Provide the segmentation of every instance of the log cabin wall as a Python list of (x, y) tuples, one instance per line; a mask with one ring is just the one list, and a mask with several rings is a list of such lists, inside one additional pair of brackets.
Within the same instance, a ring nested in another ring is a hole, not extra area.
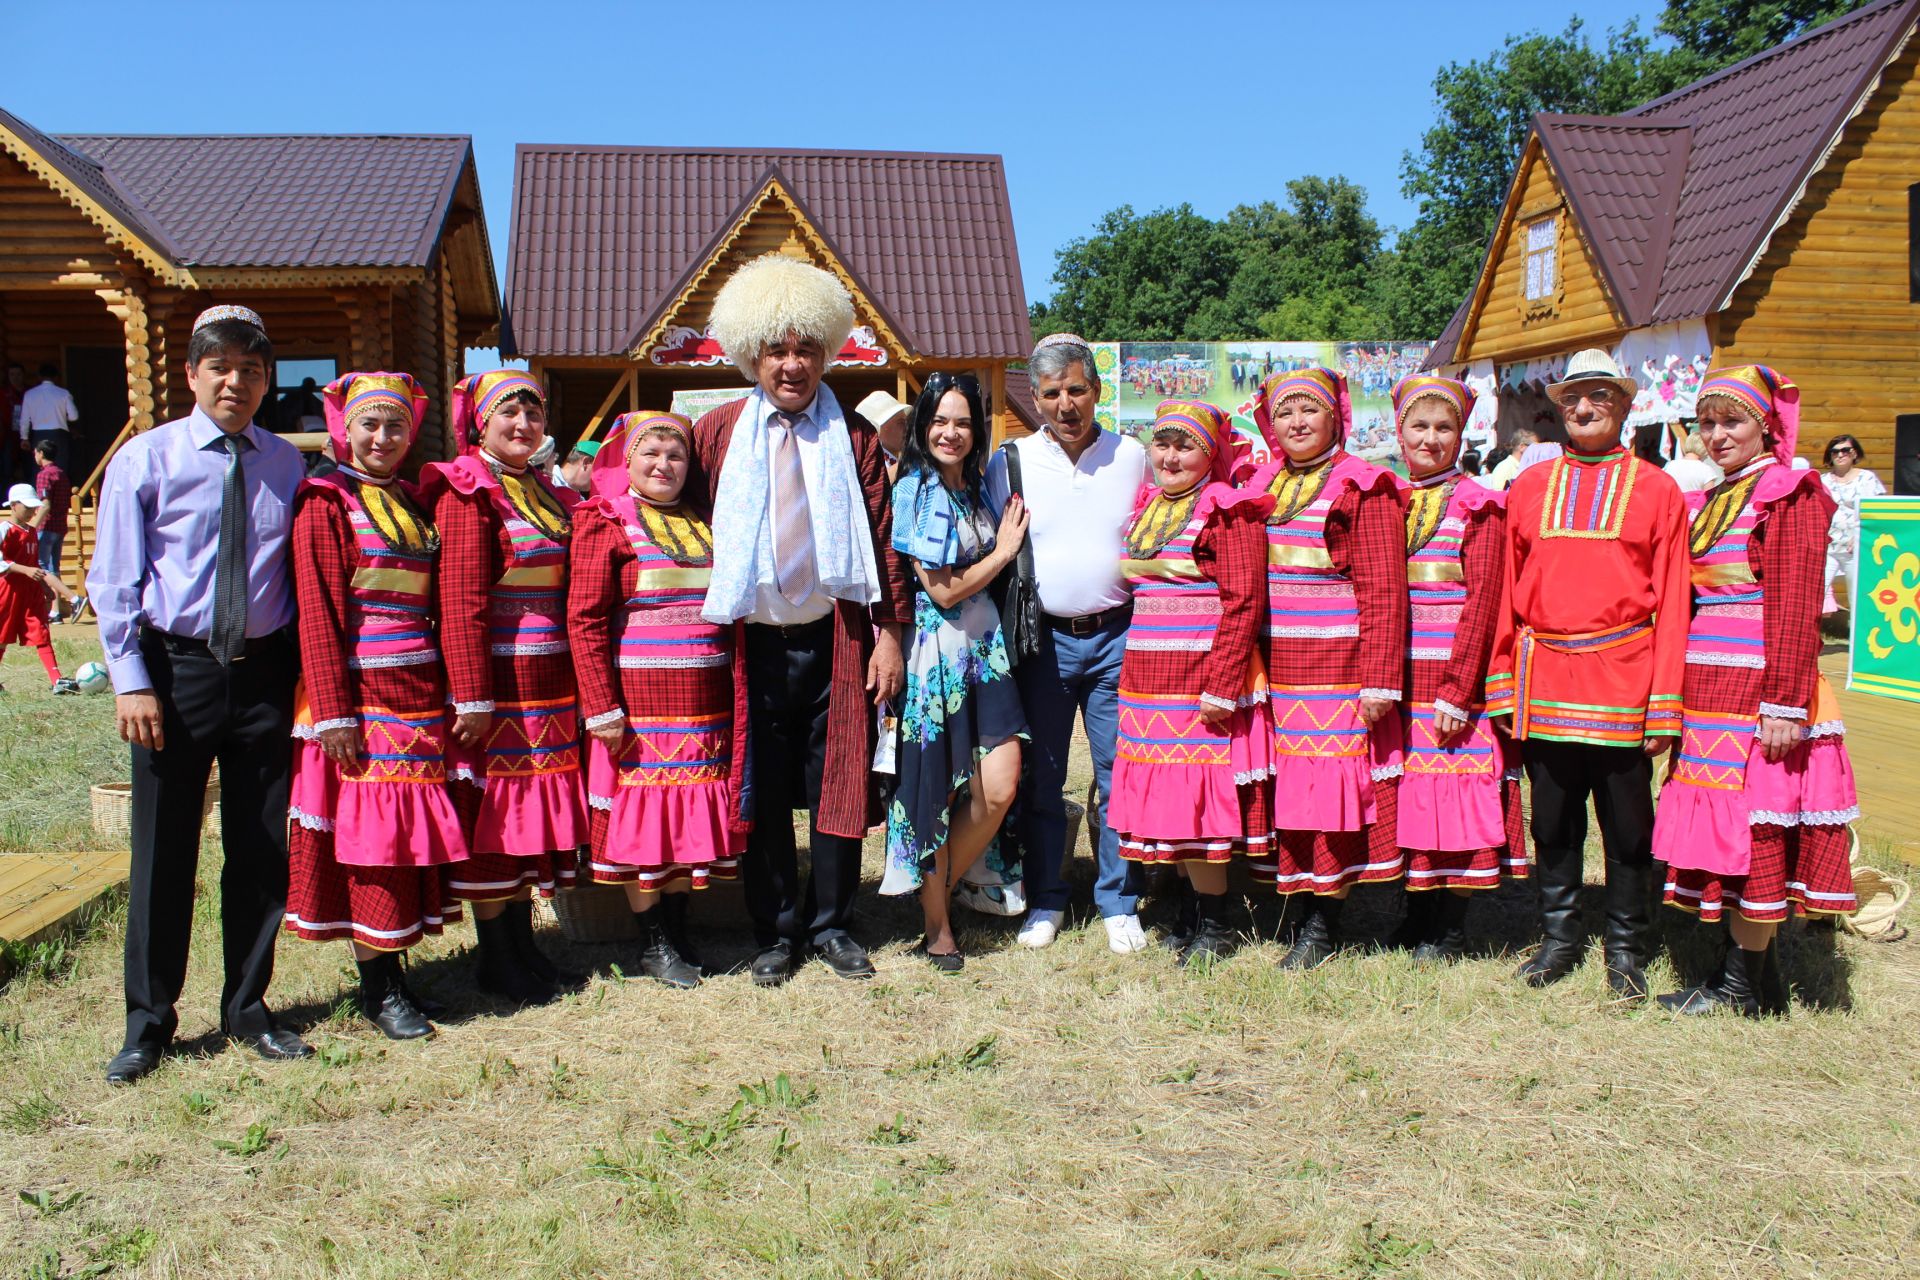
[[(1538, 140), (1530, 141), (1508, 207), (1512, 212), (1500, 230), (1501, 245), (1459, 361), (1492, 359), (1499, 363), (1513, 363), (1541, 355), (1612, 344), (1624, 329)], [(1548, 215), (1557, 219), (1555, 288), (1549, 299), (1530, 302), (1526, 297), (1528, 225)]]
[(1896, 416), (1920, 412), (1920, 307), (1913, 299), (1909, 189), (1920, 180), (1920, 53), (1911, 45), (1889, 68), (1864, 110), (1853, 120), (1788, 222), (1776, 232), (1757, 270), (1736, 290), (1730, 306), (1717, 317), (1715, 363), (1766, 363), (1779, 369), (1800, 385), (1802, 396), (1801, 454), (1818, 466), (1826, 439), (1843, 432), (1859, 436), (1871, 467), (1890, 483)]

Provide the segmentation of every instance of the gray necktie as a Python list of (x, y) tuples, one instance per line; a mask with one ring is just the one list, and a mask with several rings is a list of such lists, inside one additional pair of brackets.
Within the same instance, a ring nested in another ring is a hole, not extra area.
[(213, 621), (209, 643), (210, 652), (224, 665), (243, 654), (246, 643), (248, 579), (246, 555), (247, 507), (245, 498), (242, 450), (252, 444), (242, 434), (222, 433), (221, 443), (230, 456), (223, 484), (220, 525), (217, 550)]

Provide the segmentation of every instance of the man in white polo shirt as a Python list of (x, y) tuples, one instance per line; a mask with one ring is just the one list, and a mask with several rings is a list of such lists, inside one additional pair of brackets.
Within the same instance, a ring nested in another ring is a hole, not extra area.
[[(1075, 710), (1081, 713), (1105, 813), (1117, 738), (1119, 682), (1131, 609), (1130, 590), (1120, 574), (1122, 542), (1145, 471), (1146, 452), (1134, 438), (1101, 429), (1094, 415), (1100, 384), (1092, 352), (1082, 338), (1058, 333), (1040, 341), (1028, 364), (1035, 400), (1046, 423), (1044, 431), (1009, 444), (1018, 457), (1044, 625), (1040, 653), (1021, 662), (1015, 672), (1031, 731), (1029, 786), (1021, 798), (1018, 834), (1025, 853), (1025, 888), (1030, 910), (1018, 940), (1029, 947), (1045, 947), (1056, 937), (1069, 899), (1062, 873), (1065, 853), (1064, 786)], [(1117, 835), (1103, 818), (1096, 835), (1097, 871), (1094, 894), (1113, 951), (1124, 954), (1144, 949), (1147, 943), (1137, 915), (1137, 868), (1120, 858)], [(986, 483), (996, 506), (1003, 505), (1011, 489), (1004, 449), (990, 463)]]

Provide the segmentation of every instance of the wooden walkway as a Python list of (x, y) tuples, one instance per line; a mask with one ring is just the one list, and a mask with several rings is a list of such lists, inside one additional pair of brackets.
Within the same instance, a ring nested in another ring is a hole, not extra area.
[(0, 942), (30, 942), (67, 924), (73, 917), (128, 877), (129, 855), (126, 851), (60, 854), (26, 854), (0, 853)]
[(1848, 747), (1855, 774), (1862, 816), (1856, 827), (1863, 839), (1886, 839), (1904, 861), (1920, 866), (1920, 704), (1845, 690), (1847, 658), (1844, 648), (1828, 646), (1835, 651), (1822, 655), (1821, 667), (1841, 703)]

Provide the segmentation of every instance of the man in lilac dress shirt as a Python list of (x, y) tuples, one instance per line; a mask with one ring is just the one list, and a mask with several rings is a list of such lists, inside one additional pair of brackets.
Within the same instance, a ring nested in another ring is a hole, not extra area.
[(189, 342), (186, 373), (197, 404), (192, 414), (131, 438), (109, 464), (98, 507), (96, 552), (87, 580), (116, 697), (117, 728), (132, 750), (132, 852), (125, 962), (126, 1026), (124, 1046), (107, 1067), (110, 1083), (127, 1084), (154, 1070), (173, 1037), (188, 958), (203, 801), (212, 763), (220, 764), (224, 855), (220, 890), (226, 980), (221, 1003), (221, 1032), (271, 1060), (305, 1057), (313, 1051), (296, 1033), (276, 1025), (264, 1001), (287, 890), (287, 822), (293, 690), (297, 674), (291, 566), (287, 558), (294, 494), (304, 472), (299, 451), (251, 422), (270, 385), (273, 351), (257, 314), (225, 305), (201, 314)]

